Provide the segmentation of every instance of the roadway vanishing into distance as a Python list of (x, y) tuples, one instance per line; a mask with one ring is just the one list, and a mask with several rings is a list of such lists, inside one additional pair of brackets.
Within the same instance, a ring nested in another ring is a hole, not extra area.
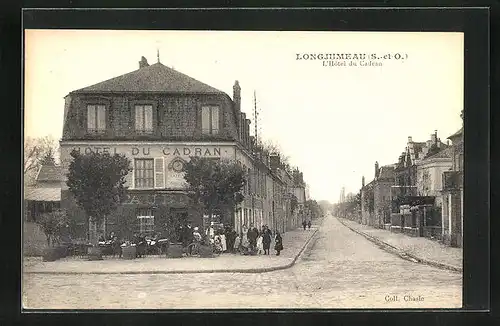
[(384, 251), (368, 240), (345, 227), (331, 214), (324, 219), (311, 243), (292, 268), (272, 272), (251, 274), (241, 273), (163, 274), (56, 275), (46, 274), (25, 274), (23, 285), (23, 303), (25, 308), (48, 309), (223, 309), (281, 308), (306, 309), (314, 308), (329, 309), (358, 308), (457, 308), (462, 306), (462, 274), (407, 261)]

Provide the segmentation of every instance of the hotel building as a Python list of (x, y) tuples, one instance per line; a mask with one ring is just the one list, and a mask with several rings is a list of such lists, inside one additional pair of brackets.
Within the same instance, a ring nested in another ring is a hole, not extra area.
[[(194, 225), (203, 225), (203, 214), (188, 198), (182, 171), (183, 165), (193, 156), (234, 160), (246, 170), (248, 182), (243, 192), (244, 201), (235, 208), (232, 224), (239, 231), (243, 225), (267, 225), (282, 232), (296, 227), (297, 218), (289, 210), (293, 180), (278, 157), (258, 150), (249, 132), (250, 121), (241, 110), (241, 89), (237, 80), (233, 87), (233, 98), (221, 91), (181, 73), (158, 62), (150, 66), (143, 56), (137, 70), (69, 93), (65, 98), (63, 136), (60, 143), (63, 174), (67, 173), (71, 158), (71, 151), (123, 154), (131, 160), (133, 170), (126, 178), (127, 198), (105, 221), (98, 231), (107, 233), (114, 231), (123, 236), (128, 236), (133, 232), (149, 233), (162, 231), (168, 224), (176, 220), (190, 221)], [(78, 226), (79, 236), (88, 235), (87, 219), (83, 211), (79, 209), (64, 180), (61, 193), (61, 207), (65, 208)]]

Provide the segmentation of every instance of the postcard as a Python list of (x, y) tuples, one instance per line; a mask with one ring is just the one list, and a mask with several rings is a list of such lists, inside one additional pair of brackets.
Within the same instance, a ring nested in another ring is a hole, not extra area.
[(97, 30), (25, 29), (24, 40), (24, 187), (22, 308), (27, 309), (415, 309), (462, 307), (463, 225), (463, 167), (464, 33), (440, 32), (404, 32)]

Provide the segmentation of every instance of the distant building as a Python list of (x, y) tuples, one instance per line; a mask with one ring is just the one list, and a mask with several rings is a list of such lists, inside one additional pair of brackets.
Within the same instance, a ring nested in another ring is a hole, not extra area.
[(60, 208), (61, 202), (61, 184), (64, 179), (61, 167), (54, 164), (47, 164), (41, 166), (37, 173), (34, 184), (24, 189), (24, 210), (23, 233), (23, 253), (28, 256), (38, 256), (42, 255), (43, 249), (47, 247), (46, 236), (38, 223), (41, 215), (45, 213), (49, 213)]
[[(369, 183), (363, 186), (361, 190), (361, 219), (362, 223), (379, 228), (385, 228), (385, 224), (390, 225), (391, 192), (391, 188), (394, 184), (394, 165), (387, 165), (380, 167), (379, 166), (378, 162), (375, 162), (375, 168), (374, 179)], [(361, 183), (364, 184), (364, 177)]]
[(400, 156), (398, 162), (395, 167), (395, 184), (392, 188), (391, 193), (392, 202), (391, 217), (391, 230), (403, 232), (416, 236), (423, 236), (424, 226), (425, 225), (422, 210), (424, 206), (434, 205), (434, 197), (430, 196), (419, 196), (418, 189), (418, 175), (417, 170), (418, 164), (427, 158), (447, 148), (447, 145), (441, 141), (438, 137), (437, 131), (435, 131), (426, 142), (414, 142), (412, 137), (408, 137), (408, 142), (405, 150)]
[(61, 198), (61, 186), (64, 179), (61, 166), (52, 164), (41, 166), (36, 176), (34, 185), (26, 187), (24, 195), (25, 207), (25, 217), (27, 222), (37, 222), (37, 217), (44, 213), (53, 211), (60, 208)]

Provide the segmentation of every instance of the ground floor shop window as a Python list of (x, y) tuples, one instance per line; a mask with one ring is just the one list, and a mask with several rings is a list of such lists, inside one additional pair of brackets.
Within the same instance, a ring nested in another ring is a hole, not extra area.
[(151, 209), (139, 209), (137, 212), (138, 226), (138, 230), (140, 234), (150, 234), (154, 232), (154, 218), (153, 213)]

